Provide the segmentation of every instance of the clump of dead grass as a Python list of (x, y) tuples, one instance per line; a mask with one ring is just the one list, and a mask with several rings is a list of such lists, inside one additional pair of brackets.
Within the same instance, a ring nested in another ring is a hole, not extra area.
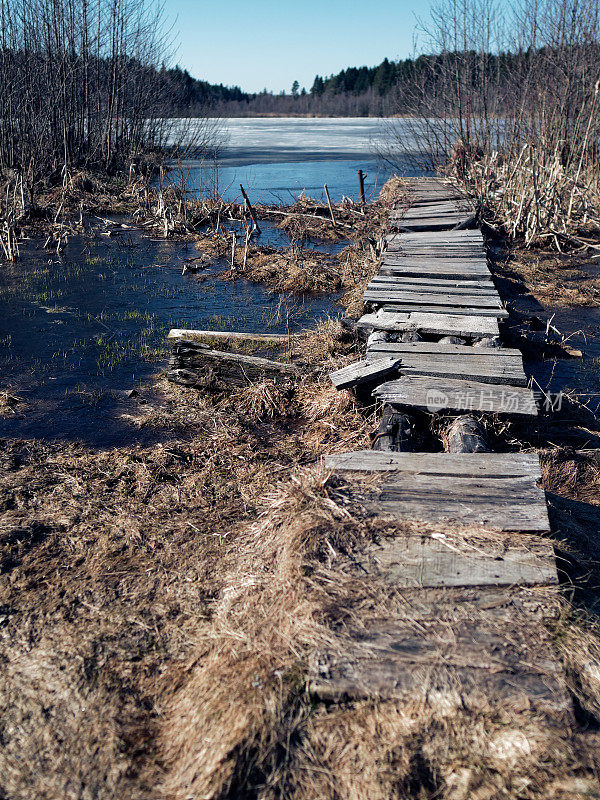
[(379, 192), (378, 203), (388, 208), (395, 207), (408, 201), (409, 181), (396, 175), (392, 175)]
[(572, 253), (567, 254), (528, 248), (521, 246), (513, 246), (510, 253), (510, 260), (500, 266), (500, 271), (512, 279), (517, 278), (524, 284), (529, 292), (542, 303), (558, 306), (597, 306), (600, 302), (600, 280), (595, 270), (590, 268), (590, 261), (580, 255)]
[(222, 407), (227, 408), (233, 407), (240, 414), (254, 421), (269, 418), (280, 417), (290, 412), (290, 401), (292, 392), (272, 379), (265, 379), (258, 382), (254, 382), (244, 388), (230, 394), (223, 402)]

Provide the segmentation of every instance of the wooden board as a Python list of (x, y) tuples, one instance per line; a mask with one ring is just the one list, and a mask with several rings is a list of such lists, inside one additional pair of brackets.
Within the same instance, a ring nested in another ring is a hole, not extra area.
[(399, 359), (405, 354), (413, 356), (420, 355), (425, 359), (429, 357), (446, 357), (467, 358), (484, 363), (496, 362), (507, 363), (513, 363), (522, 367), (523, 363), (521, 351), (517, 349), (504, 347), (490, 348), (476, 348), (470, 345), (423, 341), (411, 342), (391, 342), (381, 341), (369, 345), (366, 353), (389, 351), (390, 354), (395, 353)]
[(426, 334), (463, 336), (472, 337), (499, 336), (499, 329), (497, 320), (489, 316), (472, 316), (414, 312), (408, 313), (398, 313), (381, 310), (376, 313), (363, 315), (358, 322), (358, 327), (371, 328), (378, 330), (402, 332), (411, 331), (419, 331)]
[(465, 242), (472, 243), (476, 243), (482, 246), (484, 240), (480, 229), (474, 230), (455, 231), (439, 232), (429, 232), (423, 233), (419, 232), (402, 234), (386, 234), (386, 241), (399, 241), (403, 243), (411, 243), (420, 245), (424, 243), (447, 244), (453, 245)]
[(277, 380), (287, 381), (298, 373), (298, 369), (295, 365), (262, 358), (224, 351), (211, 350), (208, 346), (191, 340), (175, 339), (173, 346), (173, 354), (169, 362), (170, 368), (167, 374), (167, 379), (178, 384), (189, 386), (217, 387), (223, 384), (234, 386), (247, 386), (252, 380), (261, 380), (268, 376)]
[(400, 218), (393, 221), (391, 226), (394, 230), (403, 231), (450, 231), (459, 228), (470, 228), (475, 226), (476, 218), (474, 214), (470, 213), (448, 213), (437, 216), (429, 216), (421, 218), (413, 216), (409, 219)]
[(504, 710), (513, 715), (516, 709), (529, 709), (538, 717), (544, 715), (560, 726), (573, 724), (573, 709), (563, 672), (555, 656), (546, 630), (533, 620), (512, 625), (508, 621), (503, 632), (482, 612), (469, 621), (451, 622), (439, 627), (434, 623), (420, 623), (420, 630), (403, 621), (370, 619), (362, 628), (351, 628), (338, 635), (337, 645), (320, 651), (313, 661), (308, 690), (324, 701), (358, 700), (363, 698), (404, 700), (442, 707), (462, 701), (467, 708)]
[[(471, 357), (441, 356), (437, 358), (407, 353), (402, 356), (402, 363), (398, 370), (402, 376), (431, 376), (441, 378), (448, 377), (452, 379), (474, 380), (482, 383), (496, 385), (503, 384), (516, 387), (525, 387), (527, 383), (527, 378), (520, 363), (513, 361), (486, 359), (475, 359)], [(389, 357), (390, 353), (386, 351), (375, 351), (367, 353), (367, 362), (375, 363), (381, 358)]]
[(490, 280), (478, 279), (480, 280), (468, 279), (420, 277), (380, 273), (371, 278), (371, 284), (380, 284), (400, 286), (407, 286), (415, 290), (418, 288), (433, 291), (437, 291), (441, 288), (448, 287), (466, 289), (477, 292), (481, 291), (496, 292), (495, 284)]
[(531, 478), (465, 478), (437, 476), (433, 481), (430, 475), (395, 473), (381, 473), (383, 477), (376, 483), (373, 478), (367, 485), (360, 479), (350, 477), (348, 486), (344, 487), (343, 496), (350, 507), (359, 507), (374, 516), (459, 526), (479, 525), (489, 528), (505, 531), (545, 532), (550, 530), (544, 492)]
[(371, 362), (363, 361), (355, 362), (341, 369), (331, 373), (329, 376), (334, 386), (339, 390), (351, 388), (360, 384), (371, 382), (388, 376), (397, 370), (400, 364), (400, 359), (397, 357), (391, 357)]
[(540, 481), (542, 476), (539, 456), (535, 454), (519, 453), (479, 453), (461, 454), (439, 453), (408, 453), (361, 450), (325, 456), (323, 461), (326, 468), (337, 471), (355, 471), (364, 472), (397, 471), (431, 476), (460, 477), (477, 477), (499, 478), (527, 477), (534, 481)]
[(408, 219), (426, 217), (437, 217), (443, 214), (466, 213), (473, 213), (474, 209), (471, 203), (465, 201), (453, 200), (438, 200), (440, 201), (427, 202), (421, 201), (413, 204), (403, 212), (395, 210), (390, 211), (390, 219), (394, 220)]
[(483, 294), (448, 293), (419, 291), (405, 291), (401, 289), (378, 284), (368, 286), (363, 293), (363, 298), (365, 302), (422, 305), (463, 306), (473, 308), (481, 307), (486, 308), (502, 309), (499, 296), (495, 293), (491, 295)]
[(526, 386), (528, 381), (523, 369), (523, 363), (520, 351), (500, 348), (494, 349), (482, 349), (459, 345), (420, 342), (404, 343), (376, 342), (368, 348), (366, 358), (369, 362), (379, 358), (397, 357), (402, 359), (401, 375), (430, 375), (472, 379), (487, 383), (509, 384), (516, 386)]
[(432, 413), (441, 411), (460, 412), (487, 412), (518, 417), (537, 417), (537, 408), (532, 391), (523, 387), (497, 386), (475, 381), (457, 380), (446, 378), (404, 376), (400, 379), (382, 384), (373, 392), (373, 396), (382, 401), (403, 407), (425, 410)]
[(461, 285), (455, 286), (450, 282), (435, 283), (431, 281), (425, 280), (420, 284), (409, 280), (392, 278), (388, 281), (383, 278), (372, 279), (364, 291), (375, 293), (387, 293), (393, 296), (397, 293), (418, 295), (423, 294), (437, 294), (442, 295), (446, 298), (462, 297), (467, 295), (471, 297), (482, 298), (487, 301), (493, 299), (497, 306), (501, 306), (500, 298), (494, 286), (482, 287), (477, 284), (470, 286)]
[(479, 543), (474, 547), (463, 546), (452, 540), (447, 541), (427, 536), (403, 535), (390, 539), (386, 539), (368, 548), (366, 553), (355, 558), (358, 566), (375, 577), (379, 577), (399, 588), (412, 588), (461, 586), (557, 585), (558, 579), (554, 550), (551, 541), (537, 536), (520, 534), (512, 540), (506, 539), (499, 540), (496, 546)]
[(223, 339), (248, 340), (265, 342), (270, 343), (285, 343), (298, 334), (271, 334), (244, 332), (218, 331), (212, 330), (179, 329), (174, 328), (170, 330), (167, 338), (171, 340), (176, 339), (189, 339), (193, 340), (207, 338)]
[(467, 261), (456, 259), (411, 259), (384, 255), (379, 274), (402, 277), (434, 278), (450, 280), (457, 279), (466, 281), (473, 280), (491, 280), (491, 274), (485, 262), (475, 260)]
[(471, 316), (490, 316), (499, 319), (509, 317), (509, 312), (502, 308), (468, 307), (450, 303), (446, 306), (437, 304), (427, 303), (417, 306), (411, 303), (383, 302), (371, 300), (370, 303), (377, 307), (381, 307), (383, 311), (392, 312), (411, 313), (417, 311), (423, 314), (441, 314)]

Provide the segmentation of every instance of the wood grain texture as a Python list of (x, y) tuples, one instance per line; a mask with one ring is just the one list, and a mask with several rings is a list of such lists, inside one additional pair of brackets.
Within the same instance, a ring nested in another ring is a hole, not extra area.
[(363, 315), (358, 322), (358, 327), (371, 328), (377, 330), (402, 332), (409, 331), (417, 331), (428, 334), (451, 335), (471, 337), (499, 336), (499, 329), (497, 320), (491, 316), (456, 315), (433, 313), (411, 312), (387, 312), (382, 310), (374, 314)]
[(412, 588), (461, 586), (558, 585), (558, 579), (554, 551), (551, 541), (540, 537), (521, 534), (516, 541), (504, 541), (496, 547), (473, 546), (457, 547), (455, 543), (425, 536), (399, 536), (370, 547), (365, 554), (358, 557), (356, 562), (368, 573), (381, 578), (399, 588)]
[(503, 319), (509, 316), (508, 311), (503, 308), (485, 307), (475, 306), (471, 307), (459, 305), (450, 302), (446, 305), (435, 303), (424, 302), (418, 306), (413, 303), (390, 301), (383, 302), (380, 300), (370, 300), (369, 303), (374, 306), (390, 312), (411, 313), (418, 311), (424, 314), (441, 314), (475, 316), (489, 316), (498, 319)]
[(337, 471), (394, 472), (403, 472), (434, 477), (509, 478), (526, 477), (533, 481), (540, 481), (542, 476), (539, 456), (535, 454), (519, 453), (483, 453), (461, 454), (437, 453), (386, 453), (369, 450), (362, 450), (326, 456), (323, 464), (329, 469)]
[(330, 373), (329, 377), (335, 387), (339, 390), (353, 387), (360, 384), (377, 380), (385, 377), (396, 371), (400, 364), (400, 359), (396, 357), (385, 358), (371, 362), (363, 361), (355, 362), (339, 370)]
[[(382, 480), (365, 484), (350, 477), (343, 494), (351, 507), (361, 508), (369, 514), (381, 517), (461, 526), (470, 525), (479, 525), (503, 531), (528, 531), (545, 532), (550, 530), (544, 492), (531, 478), (462, 478), (437, 476), (434, 482), (428, 475), (400, 473), (382, 473)], [(474, 454), (462, 454), (466, 459)]]
[(382, 401), (408, 408), (416, 408), (433, 413), (440, 410), (460, 412), (471, 411), (487, 412), (516, 417), (536, 417), (538, 412), (533, 393), (527, 388), (507, 386), (496, 386), (476, 381), (458, 380), (447, 378), (405, 376), (397, 380), (382, 384), (373, 392), (374, 396)]

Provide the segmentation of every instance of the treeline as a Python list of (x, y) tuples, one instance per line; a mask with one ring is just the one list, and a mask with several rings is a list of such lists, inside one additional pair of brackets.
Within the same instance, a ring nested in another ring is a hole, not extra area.
[[(111, 172), (129, 166), (137, 157), (177, 145), (184, 138), (181, 124), (175, 129), (165, 118), (176, 111), (172, 93), (172, 77), (160, 65), (168, 55), (168, 42), (163, 32), (161, 11), (148, 0), (0, 0), (0, 177), (12, 187), (12, 197), (21, 198), (22, 204), (35, 205), (35, 196), (41, 185), (67, 181), (74, 170), (85, 167)], [(202, 125), (196, 125), (197, 137), (202, 138)]]
[(466, 75), (474, 87), (482, 83), (494, 87), (498, 98), (505, 97), (507, 108), (515, 79), (528, 74), (532, 62), (544, 56), (544, 48), (529, 47), (522, 50), (501, 52), (470, 50), (446, 50), (433, 54), (396, 61), (385, 60), (375, 67), (350, 67), (330, 76), (316, 75), (309, 92), (295, 81), (290, 92), (273, 93), (265, 90), (259, 93), (245, 93), (238, 87), (215, 86), (197, 80), (178, 68), (167, 72), (173, 84), (173, 101), (180, 114), (191, 115), (205, 112), (208, 105), (214, 114), (222, 116), (287, 115), (318, 116), (374, 116), (411, 115), (415, 111), (415, 96), (421, 96), (424, 106), (443, 103), (449, 76)]

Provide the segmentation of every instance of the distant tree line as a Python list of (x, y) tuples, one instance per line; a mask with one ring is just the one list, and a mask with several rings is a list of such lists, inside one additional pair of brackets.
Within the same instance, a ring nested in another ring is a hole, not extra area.
[(397, 61), (385, 60), (375, 67), (350, 67), (330, 76), (316, 75), (309, 92), (295, 80), (289, 92), (272, 93), (265, 90), (259, 93), (247, 93), (236, 87), (209, 84), (192, 78), (188, 72), (177, 67), (165, 72), (172, 86), (172, 105), (183, 115), (209, 112), (221, 116), (286, 115), (337, 116), (380, 116), (426, 114), (444, 106), (449, 92), (453, 93), (452, 76), (473, 86), (483, 85), (494, 92), (495, 112), (508, 109), (514, 97), (514, 85), (530, 72), (532, 63), (544, 56), (544, 47), (536, 48), (531, 44), (526, 49), (496, 52), (471, 49), (453, 49)]

